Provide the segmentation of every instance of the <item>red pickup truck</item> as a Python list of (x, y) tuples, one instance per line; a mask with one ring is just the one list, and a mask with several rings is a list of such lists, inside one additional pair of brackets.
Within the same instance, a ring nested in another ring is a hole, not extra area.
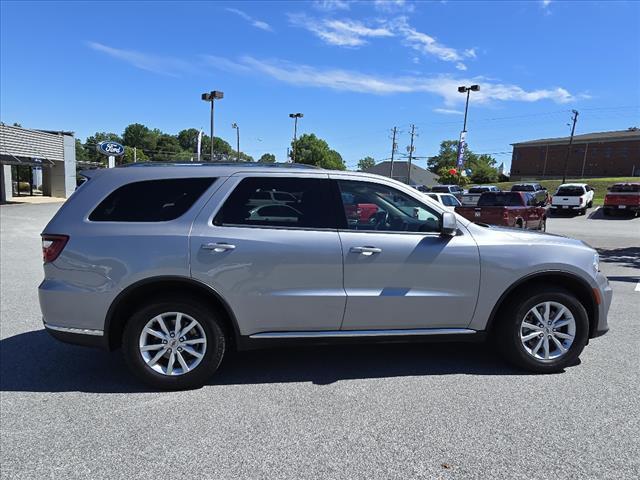
[(603, 209), (604, 215), (610, 215), (616, 212), (628, 212), (635, 214), (640, 212), (640, 183), (618, 183), (608, 188), (608, 192), (605, 197)]
[(485, 192), (480, 197), (476, 207), (456, 207), (455, 211), (470, 221), (488, 224), (545, 231), (547, 214), (545, 207), (541, 205), (531, 193), (525, 192)]

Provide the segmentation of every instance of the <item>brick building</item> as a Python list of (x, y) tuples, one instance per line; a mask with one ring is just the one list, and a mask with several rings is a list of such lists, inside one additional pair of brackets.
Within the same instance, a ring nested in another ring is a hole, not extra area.
[[(567, 178), (640, 176), (640, 129), (634, 128), (626, 130), (575, 135), (567, 166)], [(562, 178), (566, 159), (569, 137), (564, 137), (521, 142), (512, 144), (513, 148), (511, 171), (511, 180), (550, 178)]]

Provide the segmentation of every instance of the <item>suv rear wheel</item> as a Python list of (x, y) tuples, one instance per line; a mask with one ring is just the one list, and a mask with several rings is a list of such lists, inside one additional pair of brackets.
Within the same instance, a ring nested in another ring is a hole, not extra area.
[(575, 296), (568, 291), (547, 287), (530, 291), (526, 291), (512, 299), (503, 312), (496, 334), (497, 345), (508, 361), (521, 368), (538, 373), (550, 373), (557, 372), (575, 363), (587, 342), (589, 326), (586, 310)]
[(137, 310), (127, 323), (123, 335), (123, 351), (125, 360), (132, 372), (144, 382), (156, 388), (174, 390), (201, 387), (218, 368), (224, 355), (227, 343), (224, 330), (214, 311), (195, 299), (181, 298), (173, 299), (169, 298), (154, 302)]

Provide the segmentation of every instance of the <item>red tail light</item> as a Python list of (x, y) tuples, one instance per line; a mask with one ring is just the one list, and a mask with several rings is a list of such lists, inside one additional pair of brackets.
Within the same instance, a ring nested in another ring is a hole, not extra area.
[(57, 258), (64, 248), (69, 238), (67, 235), (42, 235), (42, 247), (43, 259), (44, 263), (53, 262)]

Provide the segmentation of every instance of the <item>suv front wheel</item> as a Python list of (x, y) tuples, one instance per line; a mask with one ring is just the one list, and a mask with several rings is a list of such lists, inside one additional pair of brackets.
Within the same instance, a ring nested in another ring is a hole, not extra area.
[(218, 368), (224, 355), (227, 343), (224, 330), (215, 311), (197, 300), (182, 297), (174, 299), (169, 298), (157, 301), (138, 309), (128, 321), (123, 334), (123, 351), (125, 360), (132, 372), (144, 382), (156, 388), (171, 390), (201, 387)]
[(496, 334), (497, 345), (508, 361), (521, 368), (538, 373), (551, 373), (561, 371), (566, 367), (575, 364), (587, 341), (589, 326), (586, 310), (576, 297), (566, 290), (548, 287), (544, 287), (531, 291), (525, 291), (511, 300), (502, 313)]

